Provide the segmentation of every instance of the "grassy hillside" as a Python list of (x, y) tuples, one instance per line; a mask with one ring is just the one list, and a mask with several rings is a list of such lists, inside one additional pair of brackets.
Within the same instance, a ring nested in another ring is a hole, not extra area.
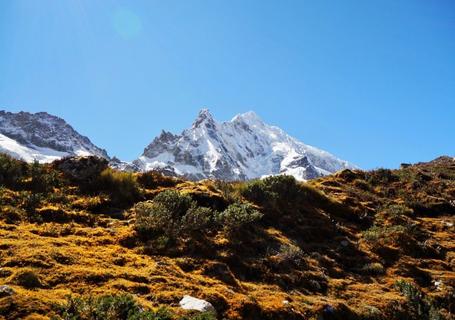
[[(345, 171), (307, 183), (298, 183), (292, 177), (282, 176), (241, 183), (213, 181), (190, 182), (162, 176), (156, 173), (134, 174), (114, 171), (102, 160), (94, 158), (64, 159), (48, 165), (28, 164), (1, 155), (0, 160), (0, 319), (310, 319), (453, 319), (455, 311), (455, 160), (444, 156), (428, 163), (405, 165), (399, 170)], [(208, 301), (216, 308), (217, 314), (186, 312), (179, 307), (179, 302), (185, 294)]]

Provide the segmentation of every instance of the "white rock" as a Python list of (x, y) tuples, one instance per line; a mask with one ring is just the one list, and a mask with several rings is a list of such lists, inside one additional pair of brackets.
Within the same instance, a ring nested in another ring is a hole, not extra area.
[(346, 240), (342, 240), (340, 244), (344, 247), (347, 247), (349, 244), (350, 243)]
[(10, 286), (6, 285), (1, 285), (0, 288), (0, 297), (10, 296), (14, 294), (15, 293), (13, 289)]
[(212, 304), (204, 300), (192, 297), (188, 295), (185, 295), (181, 301), (179, 303), (181, 308), (187, 310), (196, 310), (202, 312), (215, 312), (215, 309)]

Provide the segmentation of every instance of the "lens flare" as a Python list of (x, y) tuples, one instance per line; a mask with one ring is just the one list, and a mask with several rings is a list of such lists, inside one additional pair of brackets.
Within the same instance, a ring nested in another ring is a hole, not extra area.
[(141, 33), (142, 29), (142, 22), (138, 15), (130, 10), (123, 8), (116, 10), (113, 15), (113, 26), (116, 32), (122, 37), (126, 39), (130, 39), (136, 37)]

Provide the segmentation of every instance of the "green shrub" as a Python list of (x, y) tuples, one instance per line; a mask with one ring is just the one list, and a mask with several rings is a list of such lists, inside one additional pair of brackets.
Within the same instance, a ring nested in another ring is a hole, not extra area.
[(254, 180), (246, 184), (241, 190), (242, 196), (251, 201), (262, 206), (267, 206), (277, 210), (281, 207), (292, 205), (301, 192), (301, 189), (294, 177), (285, 175), (278, 175), (276, 176), (271, 176), (261, 180)]
[(384, 267), (381, 263), (375, 262), (377, 263), (369, 263), (364, 265), (362, 269), (363, 272), (367, 274), (374, 275), (381, 275), (385, 273), (385, 271)]
[(28, 184), (29, 190), (40, 193), (48, 193), (53, 191), (55, 186), (56, 187), (60, 186), (62, 182), (60, 180), (57, 172), (40, 164), (35, 160), (29, 167), (29, 172), (30, 180)]
[(374, 226), (363, 232), (363, 237), (367, 242), (374, 243), (382, 241), (386, 244), (388, 243), (392, 243), (394, 239), (392, 238), (393, 236), (402, 235), (406, 233), (407, 231), (406, 227), (399, 225), (393, 226)]
[(37, 212), (36, 210), (41, 206), (45, 198), (43, 194), (24, 191), (25, 192), (21, 192), (20, 196), (22, 200), (21, 206), (25, 211), (27, 214), (27, 219), (32, 222), (41, 222), (42, 220), (40, 216)]
[(263, 216), (263, 214), (256, 210), (252, 205), (248, 203), (243, 203), (237, 202), (228, 206), (223, 212), (219, 214), (218, 219), (219, 222), (227, 232), (239, 231), (242, 227), (249, 225), (254, 222), (259, 221)]
[(268, 212), (278, 213), (282, 214), (286, 212), (290, 213), (297, 212), (296, 208), (302, 208), (305, 203), (310, 203), (314, 206), (318, 206), (330, 212), (335, 211), (340, 211), (339, 206), (321, 192), (309, 184), (303, 183), (299, 183), (294, 177), (285, 175), (279, 175), (277, 176), (271, 176), (261, 180), (254, 180), (245, 184), (241, 189), (242, 196), (250, 201), (263, 207)]
[(17, 160), (5, 154), (0, 154), (0, 185), (6, 186), (10, 188), (16, 189), (20, 187), (21, 183), (25, 176), (27, 171), (27, 165), (25, 162)]
[(374, 170), (366, 173), (366, 180), (369, 184), (376, 185), (385, 185), (390, 183), (393, 182), (399, 181), (399, 176), (393, 173), (393, 171), (389, 169), (385, 169), (381, 168), (380, 169)]
[(165, 233), (169, 236), (176, 237), (179, 232), (179, 221), (174, 219), (173, 213), (167, 209), (165, 205), (151, 201), (137, 203), (135, 206), (136, 219), (135, 228), (138, 233), (145, 238), (152, 237), (161, 233)]
[(163, 205), (168, 211), (172, 213), (173, 218), (176, 220), (182, 217), (187, 213), (188, 209), (192, 206), (193, 202), (192, 198), (188, 195), (182, 194), (177, 191), (173, 190), (166, 190), (159, 193), (153, 200), (153, 202)]
[(193, 234), (196, 232), (207, 229), (208, 227), (212, 225), (214, 218), (213, 210), (207, 207), (197, 207), (194, 203), (187, 211), (185, 215), (181, 218), (181, 228), (183, 232), (189, 234)]
[(400, 280), (395, 283), (395, 287), (406, 297), (409, 310), (412, 316), (416, 319), (439, 320), (443, 320), (442, 316), (433, 300), (417, 287), (411, 283), (404, 280)]
[(204, 207), (198, 207), (196, 202), (190, 196), (182, 194), (173, 190), (167, 190), (160, 193), (151, 201), (141, 202), (135, 205), (136, 219), (136, 231), (144, 238), (152, 238), (164, 234), (171, 239), (176, 239), (184, 236), (193, 235), (194, 233), (203, 232), (214, 221), (214, 213), (210, 208)]
[(140, 199), (141, 193), (136, 177), (132, 173), (114, 170), (110, 168), (108, 168), (101, 172), (97, 182), (100, 190), (109, 194), (111, 201), (116, 205), (129, 205)]
[(289, 265), (289, 264), (297, 266), (302, 266), (304, 262), (304, 253), (301, 248), (295, 245), (291, 244), (285, 244), (280, 246), (280, 248), (276, 256), (280, 265)]
[(54, 317), (55, 320), (112, 320), (171, 320), (173, 318), (170, 312), (163, 308), (154, 311), (146, 310), (136, 302), (132, 296), (128, 295), (107, 295), (99, 297), (78, 298), (68, 297), (65, 304), (56, 306), (56, 310), (57, 316)]

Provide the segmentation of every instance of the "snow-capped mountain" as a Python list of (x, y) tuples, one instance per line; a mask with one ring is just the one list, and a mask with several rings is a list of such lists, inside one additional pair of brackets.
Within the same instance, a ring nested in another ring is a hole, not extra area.
[(143, 154), (133, 162), (134, 166), (142, 171), (157, 170), (170, 174), (181, 175), (191, 179), (214, 178), (228, 180), (243, 180), (278, 174), (285, 174), (292, 175), (300, 180), (306, 180), (329, 174), (342, 169), (355, 167), (347, 162), (339, 159), (327, 152), (305, 144), (288, 135), (280, 128), (266, 124), (253, 112), (249, 112), (235, 116), (231, 121), (220, 122), (215, 121), (207, 109), (202, 109), (190, 128), (185, 130), (179, 135), (164, 131), (146, 147)]
[(48, 162), (68, 156), (80, 156), (93, 155), (109, 159), (106, 151), (97, 147), (86, 137), (81, 135), (62, 119), (44, 112), (34, 113), (23, 112), (13, 113), (4, 111), (0, 111), (0, 152), (8, 154), (16, 158), (29, 162), (36, 160), (40, 162)]

